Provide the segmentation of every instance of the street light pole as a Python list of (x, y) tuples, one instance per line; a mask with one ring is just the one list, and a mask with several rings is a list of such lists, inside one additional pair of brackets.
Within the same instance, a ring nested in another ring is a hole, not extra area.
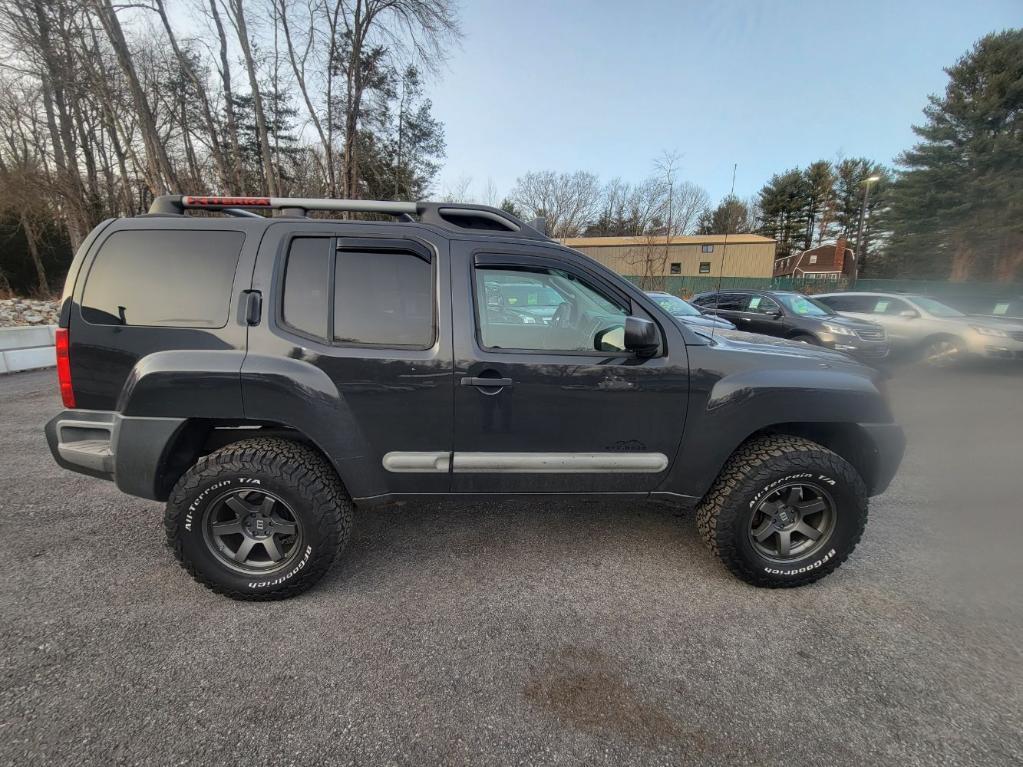
[(856, 244), (856, 257), (854, 283), (858, 281), (864, 252), (863, 243), (863, 236), (866, 213), (869, 200), (870, 190), (871, 184), (880, 180), (880, 176), (875, 175), (869, 177), (864, 180), (864, 194), (858, 224)]

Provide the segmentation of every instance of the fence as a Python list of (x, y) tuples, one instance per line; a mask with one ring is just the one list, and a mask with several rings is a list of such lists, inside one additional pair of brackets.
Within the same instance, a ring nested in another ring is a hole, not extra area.
[(721, 289), (793, 290), (809, 294), (852, 290), (913, 293), (927, 295), (954, 303), (961, 300), (1010, 298), (1023, 297), (1023, 283), (950, 282), (901, 279), (870, 279), (795, 277), (763, 278), (750, 277), (666, 276), (642, 276), (626, 275), (627, 279), (646, 290), (664, 291), (687, 298), (698, 293)]

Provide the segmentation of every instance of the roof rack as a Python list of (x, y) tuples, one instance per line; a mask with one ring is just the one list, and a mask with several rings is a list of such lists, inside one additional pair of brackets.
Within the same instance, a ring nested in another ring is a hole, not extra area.
[(216, 210), (232, 216), (245, 217), (259, 216), (252, 209), (277, 210), (284, 216), (305, 217), (311, 211), (351, 212), (393, 216), (404, 222), (418, 222), (458, 231), (470, 230), (512, 234), (529, 239), (549, 240), (545, 233), (545, 223), (542, 218), (528, 224), (503, 210), (483, 205), (455, 203), (355, 200), (324, 198), (292, 198), (249, 196), (218, 196), (162, 195), (154, 200), (149, 211), (149, 215), (183, 215), (189, 210)]

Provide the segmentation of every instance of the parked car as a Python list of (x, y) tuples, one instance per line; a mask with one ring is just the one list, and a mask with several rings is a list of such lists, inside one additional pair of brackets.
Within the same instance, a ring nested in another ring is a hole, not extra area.
[(659, 306), (680, 321), (692, 326), (723, 329), (736, 329), (734, 324), (720, 317), (706, 315), (696, 307), (679, 297), (669, 293), (657, 291), (648, 291), (647, 295), (657, 302)]
[(927, 363), (934, 366), (948, 366), (971, 356), (1004, 359), (1023, 359), (1023, 323), (994, 318), (970, 316), (935, 299), (919, 295), (873, 292), (850, 292), (817, 295), (818, 300), (846, 317), (877, 322), (884, 326), (894, 349), (907, 353), (920, 354)]
[(787, 291), (724, 290), (700, 294), (693, 298), (693, 303), (703, 311), (729, 320), (742, 330), (824, 346), (870, 362), (882, 360), (888, 356), (889, 348), (884, 328), (877, 323), (841, 317), (828, 306), (800, 293)]
[[(59, 387), (64, 406), (44, 430), (55, 461), (66, 469), (113, 481), (127, 494), (166, 502), (164, 525), (169, 546), (188, 573), (213, 590), (237, 599), (277, 599), (300, 593), (319, 580), (351, 536), (353, 504), (372, 506), (418, 497), (612, 496), (618, 504), (653, 497), (695, 508), (699, 531), (715, 554), (738, 576), (760, 587), (792, 587), (815, 581), (839, 566), (856, 546), (866, 523), (868, 496), (884, 492), (900, 462), (905, 441), (882, 393), (881, 374), (840, 354), (807, 346), (715, 338), (680, 323), (624, 277), (495, 208), (445, 203), (169, 196), (155, 200), (148, 216), (103, 221), (86, 239), (69, 269), (56, 335)], [(524, 282), (560, 298), (548, 324), (492, 308), (490, 287)], [(308, 210), (368, 212), (397, 219), (368, 221), (308, 218)], [(191, 210), (226, 212), (228, 216), (189, 216)], [(250, 208), (279, 210), (277, 217), (254, 215)]]

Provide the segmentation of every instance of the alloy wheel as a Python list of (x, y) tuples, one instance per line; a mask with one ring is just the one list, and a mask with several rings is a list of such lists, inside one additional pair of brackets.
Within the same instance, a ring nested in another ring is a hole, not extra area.
[(261, 490), (231, 490), (210, 503), (204, 518), (203, 535), (207, 546), (217, 559), (231, 569), (248, 574), (266, 574), (286, 567), (294, 561), (301, 550), (303, 537), (301, 523), (288, 504), (274, 494)]
[(837, 517), (833, 501), (826, 491), (814, 485), (798, 483), (790, 483), (777, 488), (760, 501), (751, 517), (748, 532), (750, 542), (757, 553), (773, 561), (785, 562), (803, 558), (824, 547), (833, 533)]

